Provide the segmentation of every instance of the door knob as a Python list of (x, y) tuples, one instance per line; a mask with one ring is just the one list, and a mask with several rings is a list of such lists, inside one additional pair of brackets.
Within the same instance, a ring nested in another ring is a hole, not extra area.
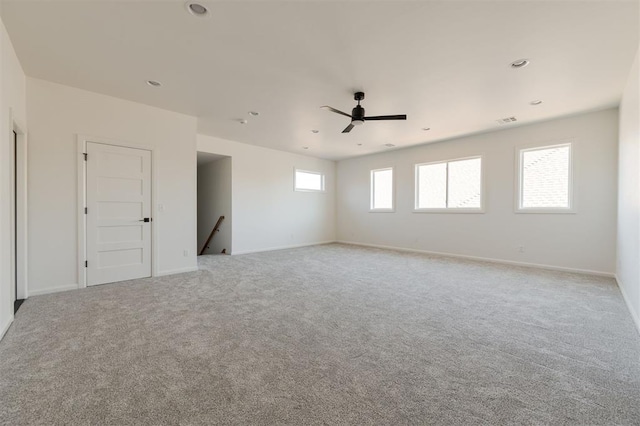
[(144, 223), (149, 222), (152, 220), (149, 218), (144, 218), (138, 221), (142, 222), (146, 222)]

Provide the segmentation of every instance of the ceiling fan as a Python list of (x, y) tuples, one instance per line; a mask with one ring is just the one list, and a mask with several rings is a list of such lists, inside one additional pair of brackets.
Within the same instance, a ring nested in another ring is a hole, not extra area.
[(365, 116), (365, 109), (360, 106), (360, 101), (364, 99), (365, 95), (362, 91), (354, 93), (354, 98), (358, 103), (358, 105), (352, 109), (352, 113), (351, 115), (336, 109), (329, 106), (323, 106), (320, 108), (339, 114), (346, 116), (351, 118), (351, 122), (341, 133), (349, 133), (355, 126), (364, 124), (365, 121), (382, 120), (406, 120), (408, 116), (404, 115), (368, 116), (370, 117)]

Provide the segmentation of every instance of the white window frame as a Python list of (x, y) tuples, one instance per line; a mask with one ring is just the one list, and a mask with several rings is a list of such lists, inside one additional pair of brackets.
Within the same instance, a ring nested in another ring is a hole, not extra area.
[[(515, 157), (516, 172), (515, 205), (515, 213), (522, 214), (575, 214), (575, 206), (573, 190), (574, 170), (573, 158), (575, 147), (572, 140), (568, 140), (560, 143), (550, 144), (541, 144), (522, 146), (516, 148)], [(569, 146), (568, 184), (568, 200), (569, 206), (565, 208), (561, 207), (534, 207), (528, 208), (522, 207), (523, 185), (524, 181), (523, 176), (523, 156), (525, 152), (562, 147)]]
[[(485, 213), (485, 188), (484, 155), (476, 155), (472, 156), (438, 161), (415, 164), (414, 167), (414, 213), (446, 213), (481, 214)], [(454, 208), (450, 207), (440, 208), (418, 208), (419, 184), (419, 167), (438, 164), (447, 164), (446, 194), (448, 198), (448, 163), (466, 160), (470, 160), (473, 159), (480, 159), (480, 208)]]
[[(394, 167), (385, 167), (387, 168), (382, 168), (370, 170), (370, 207), (369, 212), (376, 213), (391, 213), (395, 212), (395, 174)], [(391, 200), (392, 208), (374, 208), (374, 181), (374, 174), (377, 172), (388, 171), (386, 170), (391, 170), (392, 174), (392, 189)]]
[[(325, 174), (321, 172), (306, 170), (301, 169), (297, 168), (294, 168), (294, 191), (301, 192), (315, 192), (317, 193), (322, 192), (326, 192), (325, 181)], [(303, 189), (297, 187), (297, 172), (301, 172), (311, 174), (319, 175), (321, 178), (321, 190), (311, 189)]]

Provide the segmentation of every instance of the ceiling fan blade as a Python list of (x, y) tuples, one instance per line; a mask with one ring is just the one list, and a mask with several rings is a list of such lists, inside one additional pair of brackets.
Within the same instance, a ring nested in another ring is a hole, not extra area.
[(341, 132), (344, 133), (349, 133), (355, 126), (351, 123)]
[(339, 114), (346, 116), (351, 118), (351, 115), (336, 109), (329, 106), (321, 106), (320, 108), (333, 112)]
[(365, 122), (366, 121), (381, 120), (406, 120), (408, 116), (404, 115), (389, 115), (385, 116), (378, 116), (364, 117)]

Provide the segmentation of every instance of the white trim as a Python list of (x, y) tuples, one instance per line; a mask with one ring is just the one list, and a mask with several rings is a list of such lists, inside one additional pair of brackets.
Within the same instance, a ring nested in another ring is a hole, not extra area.
[(67, 285), (49, 288), (44, 289), (34, 290), (30, 292), (30, 296), (36, 296), (55, 293), (80, 289), (79, 284), (76, 283)]
[[(307, 170), (299, 169), (294, 166), (294, 191), (299, 192), (305, 192), (324, 193), (326, 192), (325, 181), (325, 174), (321, 172)], [(321, 178), (321, 190), (311, 189), (305, 189), (297, 188), (297, 172), (300, 172), (310, 174), (319, 175)]]
[(84, 213), (84, 208), (86, 205), (86, 165), (84, 161), (84, 154), (86, 151), (86, 138), (78, 134), (77, 139), (77, 228), (77, 288), (86, 288), (86, 268), (83, 266), (86, 258), (86, 217)]
[(288, 249), (299, 248), (311, 246), (324, 245), (339, 242), (335, 240), (329, 240), (327, 241), (315, 242), (292, 245), (272, 247), (252, 250), (232, 251), (231, 255), (240, 255), (273, 251), (283, 250)]
[[(396, 189), (395, 187), (396, 183), (394, 167), (394, 166), (370, 170), (370, 195), (369, 212), (374, 213), (391, 213), (395, 212), (395, 204)], [(374, 208), (374, 173), (379, 172), (386, 171), (391, 169), (392, 187), (391, 201), (392, 207), (390, 208)]]
[(87, 288), (86, 271), (84, 264), (86, 257), (86, 217), (84, 214), (84, 209), (86, 205), (86, 164), (84, 160), (84, 153), (86, 153), (86, 143), (90, 142), (121, 147), (146, 150), (151, 152), (151, 216), (152, 220), (151, 225), (151, 277), (157, 276), (158, 272), (158, 249), (157, 245), (158, 239), (158, 231), (161, 215), (157, 213), (155, 204), (157, 199), (158, 185), (156, 161), (156, 153), (153, 147), (145, 145), (81, 134), (77, 134), (77, 218), (77, 277), (78, 281), (77, 288)]
[(603, 277), (614, 278), (614, 273), (573, 268), (542, 264), (506, 260), (502, 259), (481, 257), (444, 252), (432, 251), (399, 247), (364, 243), (340, 240), (336, 243), (376, 248), (399, 251), (427, 254), (478, 261), (501, 264), (534, 268), (548, 270), (576, 273)]
[[(575, 154), (574, 147), (575, 149), (574, 138), (553, 142), (530, 144), (515, 147), (515, 168), (515, 192), (514, 203), (515, 201), (514, 212), (517, 214), (576, 214), (576, 208), (574, 194), (574, 163), (573, 158)], [(558, 207), (540, 208), (541, 207), (525, 208), (521, 206), (522, 197), (523, 175), (522, 161), (523, 163), (523, 153), (526, 151), (531, 151), (555, 148), (565, 146), (569, 146), (568, 183), (568, 198), (569, 208)]]
[[(10, 213), (12, 242), (17, 248), (11, 248), (11, 266), (12, 280), (14, 276), (14, 264), (18, 263), (15, 275), (17, 280), (17, 299), (25, 299), (29, 297), (28, 286), (28, 187), (27, 183), (28, 175), (28, 163), (27, 159), (28, 147), (28, 137), (26, 125), (14, 116), (12, 107), (9, 111), (10, 124), (11, 158), (16, 157), (17, 168), (15, 175), (18, 176), (17, 193), (14, 195), (14, 173), (10, 177), (12, 204), (15, 203), (16, 209), (16, 218), (12, 208)], [(16, 134), (17, 146), (18, 150), (14, 153), (13, 134), (14, 130)], [(14, 252), (18, 252), (17, 262), (14, 262)], [(12, 281), (11, 295), (14, 290)], [(12, 162), (11, 167), (12, 172), (14, 167)], [(17, 225), (15, 230), (13, 224)]]
[(192, 266), (190, 267), (186, 267), (169, 270), (162, 271), (158, 271), (154, 276), (154, 277), (158, 277), (171, 275), (190, 272), (198, 271), (199, 270), (198, 266)]
[(614, 276), (617, 285), (621, 293), (626, 305), (629, 312), (639, 334), (640, 332), (640, 313), (635, 312), (632, 304), (630, 299), (624, 289), (624, 287), (621, 283), (616, 273)]
[(479, 208), (424, 208), (420, 209), (414, 209), (411, 213), (426, 213), (447, 214), (451, 213), (456, 214), (484, 214), (486, 210)]
[[(481, 214), (485, 213), (485, 189), (484, 154), (477, 155), (445, 160), (414, 164), (414, 202), (413, 213), (472, 213)], [(446, 204), (448, 204), (449, 192), (449, 164), (461, 161), (469, 160), (480, 159), (480, 207), (476, 208), (458, 208), (452, 207), (430, 208), (422, 208), (418, 207), (419, 197), (419, 167), (426, 166), (440, 164), (446, 164), (446, 177), (445, 182)]]
[(5, 324), (4, 323), (0, 329), (0, 340), (2, 340), (10, 327), (14, 320), (14, 316), (12, 313), (9, 318), (7, 320)]

